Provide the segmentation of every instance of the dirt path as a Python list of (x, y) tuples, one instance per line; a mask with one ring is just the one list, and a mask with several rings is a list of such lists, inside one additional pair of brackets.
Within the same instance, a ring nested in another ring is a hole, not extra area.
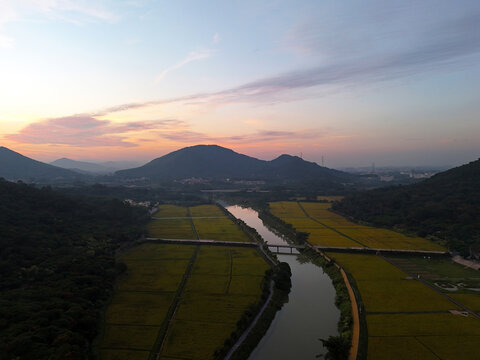
[(359, 322), (359, 318), (358, 305), (354, 293), (347, 276), (344, 270), (340, 268), (340, 270), (348, 291), (351, 303), (352, 309), (353, 324), (352, 329), (352, 342), (350, 351), (349, 356), (349, 360), (355, 360), (357, 357), (359, 342), (360, 326)]
[(465, 259), (461, 256), (459, 255), (455, 255), (457, 256), (452, 257), (452, 260), (464, 266), (466, 266), (475, 270), (479, 270), (480, 268), (480, 263), (472, 261)]
[[(339, 269), (341, 273), (348, 292), (351, 303), (352, 311), (353, 324), (352, 325), (352, 335), (351, 346), (348, 360), (356, 360), (358, 352), (360, 331), (360, 321), (359, 316), (358, 305), (352, 288), (348, 278), (344, 270), (336, 263), (333, 264)], [(332, 260), (325, 254), (317, 249), (315, 249), (321, 255), (328, 261)]]

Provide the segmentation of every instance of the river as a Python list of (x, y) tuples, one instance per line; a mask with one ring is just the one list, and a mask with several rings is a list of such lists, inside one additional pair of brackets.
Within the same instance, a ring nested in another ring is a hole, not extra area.
[[(327, 339), (330, 335), (338, 335), (337, 326), (340, 316), (340, 312), (335, 305), (335, 289), (330, 279), (321, 268), (308, 262), (301, 261), (301, 255), (277, 255), (280, 261), (289, 263), (292, 271), (292, 287), (288, 301), (276, 315), (269, 329), (250, 356), (248, 360), (289, 359), (316, 359), (316, 355), (326, 353), (319, 338)], [(251, 227), (256, 229), (267, 243), (281, 245), (288, 244), (282, 237), (266, 227), (253, 209), (236, 206), (227, 206), (228, 211)]]

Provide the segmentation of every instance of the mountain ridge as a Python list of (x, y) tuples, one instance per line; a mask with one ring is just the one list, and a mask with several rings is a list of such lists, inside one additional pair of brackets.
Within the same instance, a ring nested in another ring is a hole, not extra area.
[(192, 177), (201, 177), (215, 179), (275, 180), (321, 180), (336, 181), (353, 179), (352, 175), (340, 171), (322, 167), (315, 163), (306, 161), (296, 156), (284, 154), (270, 161), (254, 158), (217, 145), (196, 145), (177, 150), (155, 159), (140, 167), (118, 171), (114, 174), (121, 178), (144, 178), (175, 180)]
[(69, 181), (83, 179), (82, 175), (73, 171), (65, 169), (38, 161), (25, 156), (3, 146), (0, 146), (0, 177), (10, 180), (37, 181)]

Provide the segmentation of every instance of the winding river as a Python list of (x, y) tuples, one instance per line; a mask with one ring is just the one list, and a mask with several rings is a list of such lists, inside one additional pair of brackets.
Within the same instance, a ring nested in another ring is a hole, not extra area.
[[(292, 287), (288, 301), (276, 315), (269, 329), (249, 358), (250, 360), (281, 359), (316, 359), (317, 356), (326, 352), (319, 340), (321, 338), (325, 339), (332, 335), (338, 335), (337, 324), (341, 315), (335, 304), (335, 290), (330, 279), (321, 268), (307, 262), (299, 255), (278, 255), (278, 259), (289, 264), (292, 271)], [(258, 232), (268, 244), (284, 245), (288, 244), (282, 237), (266, 227), (253, 209), (236, 206), (227, 206), (228, 211)]]

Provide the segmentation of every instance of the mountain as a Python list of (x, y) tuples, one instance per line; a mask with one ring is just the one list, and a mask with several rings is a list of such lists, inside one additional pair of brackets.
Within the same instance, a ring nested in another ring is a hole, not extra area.
[(131, 168), (140, 165), (136, 162), (130, 161), (110, 161), (102, 163), (94, 163), (74, 160), (66, 158), (62, 158), (54, 161), (49, 164), (81, 173), (104, 175), (107, 174), (111, 174), (116, 171)]
[(38, 181), (42, 182), (43, 181), (67, 181), (80, 180), (84, 178), (84, 176), (72, 171), (40, 162), (24, 156), (7, 148), (2, 146), (0, 149), (0, 176), (8, 180)]
[(119, 168), (115, 168), (93, 163), (73, 160), (66, 158), (62, 158), (54, 161), (49, 164), (63, 168), (82, 173), (104, 174), (113, 173)]
[(347, 181), (352, 179), (352, 175), (320, 166), (312, 162), (305, 161), (298, 157), (287, 155), (283, 155), (271, 161), (260, 160), (252, 157), (237, 153), (230, 149), (214, 145), (198, 145), (178, 150), (153, 160), (141, 167), (116, 172), (117, 176), (123, 178), (146, 178), (154, 180), (175, 180), (195, 177), (211, 179), (254, 180), (275, 180), (280, 181), (289, 180), (294, 181), (302, 180)]
[(414, 232), (422, 236), (429, 236), (447, 244), (451, 250), (458, 251), (465, 255), (480, 252), (480, 159), (438, 174), (428, 179), (413, 185), (384, 188), (355, 193), (345, 197), (342, 202), (334, 204), (334, 210), (353, 217), (357, 219), (381, 226), (394, 227)]

